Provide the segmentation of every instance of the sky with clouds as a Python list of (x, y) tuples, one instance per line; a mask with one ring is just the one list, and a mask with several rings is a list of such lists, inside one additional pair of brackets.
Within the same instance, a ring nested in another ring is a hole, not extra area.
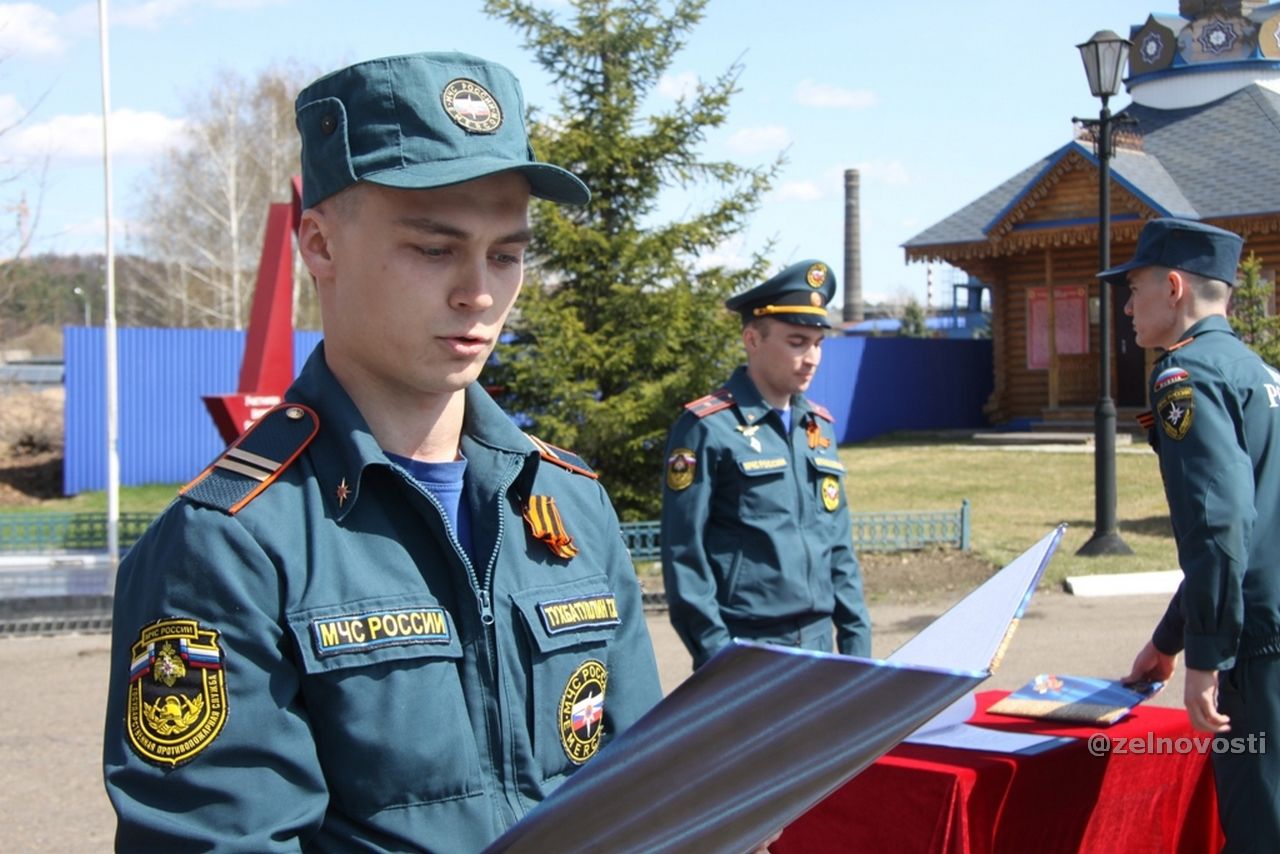
[[(782, 152), (787, 159), (772, 191), (742, 233), (716, 251), (715, 260), (733, 262), (773, 238), (776, 266), (816, 257), (843, 271), (845, 169), (859, 170), (863, 291), (868, 299), (926, 299), (927, 265), (905, 263), (901, 244), (1070, 139), (1072, 116), (1096, 116), (1100, 103), (1089, 94), (1076, 45), (1103, 28), (1125, 35), (1152, 14), (1177, 13), (1177, 0), (916, 0), (713, 0), (653, 97), (655, 105), (670, 103), (698, 79), (710, 79), (741, 63), (740, 89), (725, 126), (710, 134), (702, 150), (707, 157), (764, 166)], [(514, 29), (483, 16), (478, 0), (112, 0), (108, 3), (114, 230), (119, 247), (137, 210), (150, 159), (183, 139), (183, 110), (227, 68), (247, 77), (288, 61), (327, 71), (361, 59), (421, 50), (460, 50), (504, 62), (521, 78), (529, 103), (554, 108), (555, 92)], [(0, 217), (17, 217), (23, 203), (35, 221), (33, 248), (39, 252), (102, 252), (105, 240), (99, 5), (73, 0), (0, 3), (0, 129)], [(949, 271), (934, 270), (934, 305), (950, 305)], [(671, 196), (663, 209), (676, 213), (699, 200)], [(567, 8), (563, 0), (539, 0), (549, 8)], [(1122, 93), (1113, 110), (1129, 102)]]

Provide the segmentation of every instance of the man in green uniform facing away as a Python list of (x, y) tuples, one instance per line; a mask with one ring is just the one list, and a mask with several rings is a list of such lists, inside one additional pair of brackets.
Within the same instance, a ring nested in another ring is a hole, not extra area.
[(846, 472), (838, 457), (831, 414), (804, 396), (820, 361), (822, 344), (829, 325), (826, 306), (835, 291), (835, 278), (828, 265), (814, 259), (792, 265), (760, 285), (727, 300), (726, 307), (741, 314), (747, 362), (718, 391), (687, 404), (668, 438), (661, 524), (663, 572), (671, 622), (699, 667), (735, 637), (831, 652), (833, 625), (840, 654), (870, 656), (870, 622), (863, 598), (859, 565), (852, 547), (851, 521), (845, 493)]
[(1155, 410), (1144, 419), (1158, 455), (1184, 579), (1148, 643), (1135, 658), (1130, 679), (1170, 680), (1178, 651), (1185, 652), (1185, 704), (1192, 726), (1203, 732), (1225, 734), (1242, 747), (1241, 752), (1215, 750), (1212, 758), (1228, 852), (1280, 851), (1280, 760), (1266, 748), (1266, 736), (1280, 737), (1280, 375), (1234, 336), (1226, 316), (1243, 240), (1234, 233), (1194, 221), (1158, 218), (1144, 225), (1133, 260), (1098, 275), (1130, 289), (1125, 311), (1133, 317), (1137, 345), (1162, 351), (1151, 374), (1150, 399)]
[(296, 99), (305, 198), (297, 245), (317, 287), (325, 336), (285, 399), (189, 485), (130, 551), (118, 574), (104, 753), (106, 786), (118, 816), (117, 847), (131, 851), (478, 851), (524, 815), (661, 697), (635, 573), (606, 493), (582, 460), (522, 433), (476, 383), (522, 283), (530, 196), (582, 205), (590, 195), (576, 175), (533, 159), (524, 124), (525, 105), (516, 79), (501, 66), (462, 54), (414, 54), (359, 63), (313, 82)]

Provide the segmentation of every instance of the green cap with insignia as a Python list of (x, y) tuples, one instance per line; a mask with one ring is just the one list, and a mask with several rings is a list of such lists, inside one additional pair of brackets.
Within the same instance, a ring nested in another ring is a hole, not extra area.
[(815, 260), (806, 260), (791, 265), (758, 286), (734, 296), (726, 301), (725, 307), (742, 315), (744, 322), (761, 317), (770, 317), (793, 324), (831, 328), (826, 307), (834, 295), (836, 284), (835, 276), (828, 264)]
[(309, 208), (360, 180), (393, 188), (424, 189), (447, 186), (503, 172), (518, 171), (528, 179), (534, 196), (559, 203), (584, 204), (591, 198), (587, 186), (571, 172), (535, 159), (525, 124), (525, 106), (519, 82), (509, 70), (498, 64), (462, 53), (416, 53), (361, 62), (319, 78), (301, 91), (295, 102), (296, 122), (302, 141), (303, 206)]

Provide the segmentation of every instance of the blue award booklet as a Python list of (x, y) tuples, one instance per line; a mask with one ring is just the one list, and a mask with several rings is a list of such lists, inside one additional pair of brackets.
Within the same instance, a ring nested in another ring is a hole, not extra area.
[(1045, 673), (1036, 676), (1030, 682), (993, 704), (987, 711), (997, 714), (1101, 725), (1110, 725), (1124, 718), (1140, 703), (1157, 693), (1164, 685), (1160, 682), (1127, 683), (1107, 679)]
[(988, 677), (997, 664), (1064, 530), (1061, 525), (885, 660), (864, 659), (735, 640), (718, 653), (485, 850), (489, 853), (553, 851), (664, 852), (751, 851)]

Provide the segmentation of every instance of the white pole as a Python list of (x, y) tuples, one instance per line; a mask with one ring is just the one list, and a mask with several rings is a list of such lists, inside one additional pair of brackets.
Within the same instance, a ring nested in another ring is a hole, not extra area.
[(106, 268), (104, 328), (106, 363), (107, 491), (107, 544), (112, 576), (110, 588), (114, 589), (114, 575), (119, 556), (119, 487), (118, 424), (117, 339), (115, 293), (114, 256), (112, 233), (112, 199), (110, 125), (110, 91), (107, 0), (98, 0), (99, 15), (103, 116), (103, 157), (105, 200), (105, 250)]

